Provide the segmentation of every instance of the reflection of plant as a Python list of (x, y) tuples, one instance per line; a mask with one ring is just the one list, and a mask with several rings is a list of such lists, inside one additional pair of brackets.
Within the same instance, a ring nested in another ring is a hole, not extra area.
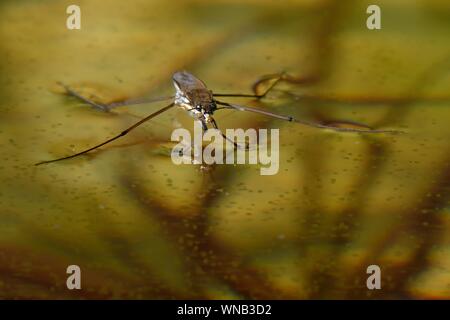
[[(375, 240), (374, 246), (365, 248), (364, 258), (349, 266), (350, 271), (326, 262), (339, 260), (361, 231), (362, 210), (367, 204), (368, 195), (376, 190), (376, 182), (385, 177), (384, 165), (389, 159), (389, 144), (380, 139), (368, 144), (369, 160), (358, 170), (363, 173), (354, 183), (355, 189), (352, 195), (352, 201), (340, 212), (331, 229), (325, 229), (318, 232), (309, 232), (306, 237), (292, 243), (302, 252), (307, 251), (309, 243), (320, 242), (327, 243), (332, 248), (325, 257), (310, 255), (306, 257), (316, 262), (312, 264), (324, 267), (309, 270), (308, 277), (312, 286), (307, 298), (346, 298), (385, 297), (397, 298), (412, 297), (408, 287), (409, 281), (427, 268), (427, 258), (433, 247), (439, 240), (444, 229), (439, 228), (431, 233), (429, 227), (440, 225), (439, 209), (445, 207), (448, 198), (440, 196), (448, 192), (449, 171), (444, 167), (440, 178), (423, 193), (431, 195), (427, 200), (414, 207), (405, 206), (405, 212), (391, 212), (399, 217), (407, 217), (406, 221), (402, 218), (389, 228), (390, 232), (379, 232), (380, 238)], [(155, 199), (141, 204), (166, 227), (173, 242), (180, 241), (190, 245), (180, 247), (190, 270), (196, 270), (193, 276), (193, 298), (204, 298), (195, 284), (203, 284), (201, 279), (211, 277), (216, 278), (223, 282), (242, 298), (265, 299), (281, 298), (294, 299), (298, 297), (289, 293), (267, 281), (265, 272), (245, 263), (245, 258), (218, 242), (209, 231), (209, 212), (224, 194), (214, 191), (232, 189), (235, 170), (214, 170), (214, 179), (205, 179), (203, 187), (204, 196), (199, 198), (201, 211), (192, 214), (190, 219), (179, 219), (176, 212), (166, 208)], [(417, 246), (406, 261), (400, 266), (383, 265), (383, 273), (389, 279), (381, 291), (374, 291), (369, 294), (365, 285), (365, 269), (371, 262), (380, 260), (393, 244), (400, 242), (405, 235), (414, 236), (417, 240)], [(389, 104), (402, 111), (389, 112), (378, 122), (390, 124), (392, 119), (399, 121), (402, 115), (406, 115), (408, 107), (420, 98), (383, 98), (379, 96), (368, 99), (368, 103), (373, 103), (372, 99)], [(301, 210), (297, 213), (306, 220), (305, 225), (320, 224), (321, 220), (326, 218), (324, 213), (319, 213), (315, 210)], [(319, 161), (315, 157), (300, 159), (315, 172), (320, 172), (327, 159)], [(145, 191), (138, 188), (129, 189), (136, 199), (148, 198)], [(307, 195), (311, 199), (320, 200), (320, 188)], [(129, 186), (136, 177), (130, 176), (123, 179), (124, 186)], [(311, 176), (305, 185), (313, 185), (316, 177)], [(138, 168), (131, 164), (128, 172), (138, 172)], [(284, 91), (289, 96), (296, 96), (291, 91)], [(211, 253), (208, 259), (204, 259), (204, 253)], [(422, 88), (425, 84), (419, 81), (417, 85)], [(348, 103), (357, 103), (346, 97)], [(449, 160), (443, 163), (450, 163), (450, 153)], [(333, 228), (337, 225), (338, 232)], [(344, 226), (341, 231), (338, 226)]]

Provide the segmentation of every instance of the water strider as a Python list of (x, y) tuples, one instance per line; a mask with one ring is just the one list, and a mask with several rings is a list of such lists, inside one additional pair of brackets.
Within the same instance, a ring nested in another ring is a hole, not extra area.
[[(221, 109), (231, 109), (256, 113), (286, 121), (293, 122), (321, 129), (328, 129), (345, 132), (374, 133), (400, 133), (400, 131), (392, 130), (361, 129), (337, 127), (300, 120), (290, 116), (282, 115), (255, 108), (224, 102), (217, 100), (216, 97), (245, 97), (261, 99), (273, 88), (282, 77), (280, 74), (263, 94), (217, 94), (208, 89), (204, 83), (189, 72), (181, 71), (174, 74), (172, 79), (176, 90), (175, 96), (150, 99), (129, 100), (107, 104), (100, 104), (84, 97), (69, 87), (60, 83), (65, 89), (67, 94), (77, 98), (97, 109), (104, 111), (108, 111), (113, 108), (121, 106), (153, 102), (174, 99), (170, 104), (144, 118), (114, 137), (83, 151), (67, 156), (51, 160), (42, 161), (34, 165), (39, 165), (73, 158), (89, 152), (109, 143), (127, 134), (135, 128), (175, 106), (179, 106), (186, 111), (193, 117), (201, 122), (204, 131), (208, 131), (208, 124), (219, 130), (216, 122), (213, 117), (214, 112)], [(225, 139), (229, 140), (223, 133), (221, 134)], [(230, 141), (237, 147), (239, 146), (233, 141)]]

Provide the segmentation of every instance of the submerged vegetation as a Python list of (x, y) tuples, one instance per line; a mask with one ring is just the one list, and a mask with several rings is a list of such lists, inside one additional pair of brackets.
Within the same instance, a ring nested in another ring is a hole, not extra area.
[[(0, 143), (2, 152), (0, 198), (0, 298), (379, 298), (450, 298), (450, 211), (449, 204), (450, 158), (449, 135), (450, 76), (449, 9), (445, 1), (378, 2), (382, 9), (382, 30), (368, 30), (365, 25), (367, 1), (166, 1), (120, 0), (82, 2), (82, 30), (66, 30), (64, 1), (5, 1), (0, 4), (0, 111)], [(176, 108), (154, 119), (117, 142), (85, 156), (47, 166), (32, 166), (38, 161), (76, 152), (114, 135), (164, 105), (135, 105), (105, 114), (63, 95), (58, 80), (68, 84), (87, 96), (106, 103), (142, 95), (163, 96), (173, 93), (171, 74), (180, 69), (190, 70), (217, 92), (252, 92), (251, 84), (262, 75), (286, 71), (292, 78), (280, 83), (264, 100), (244, 101), (249, 105), (311, 121), (331, 124), (348, 119), (377, 128), (395, 128), (405, 131), (406, 135), (366, 135), (325, 131), (252, 114), (227, 110), (215, 116), (223, 128), (280, 128), (280, 171), (274, 176), (260, 176), (258, 166), (175, 166), (170, 159), (170, 132), (177, 127), (192, 128), (192, 120)], [(82, 268), (82, 291), (66, 289), (66, 267), (74, 263)], [(367, 265), (380, 265), (382, 273), (382, 290), (366, 290)]]

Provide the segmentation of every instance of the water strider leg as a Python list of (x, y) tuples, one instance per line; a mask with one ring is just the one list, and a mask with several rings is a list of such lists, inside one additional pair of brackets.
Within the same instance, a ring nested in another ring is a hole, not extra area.
[(108, 112), (113, 108), (123, 106), (140, 104), (156, 102), (168, 100), (174, 98), (174, 96), (161, 97), (149, 98), (140, 98), (114, 102), (109, 104), (103, 104), (97, 103), (83, 96), (68, 86), (60, 82), (57, 83), (62, 86), (63, 86), (66, 91), (66, 94), (75, 97), (84, 102), (90, 105), (94, 108), (101, 111)]
[(265, 97), (268, 93), (283, 77), (285, 73), (283, 72), (284, 73), (280, 73), (275, 81), (268, 87), (264, 93), (259, 95), (255, 94), (238, 94), (240, 93), (234, 94), (225, 94), (217, 93), (219, 94), (213, 93), (214, 98), (215, 97), (247, 97), (260, 99)]
[(114, 102), (107, 105), (108, 108), (110, 109), (123, 106), (141, 104), (151, 103), (156, 102), (165, 101), (170, 99), (174, 99), (174, 96), (167, 96), (165, 97), (144, 98), (131, 99), (122, 101), (120, 101)]
[[(240, 146), (239, 144), (232, 140), (227, 137), (219, 128), (214, 118), (211, 117), (211, 122), (214, 128), (218, 130), (221, 134), (223, 138), (224, 138), (233, 144), (236, 149), (242, 149), (249, 150), (249, 145), (246, 143), (245, 147)], [(207, 131), (207, 128), (206, 129)]]
[(404, 133), (403, 131), (393, 130), (364, 129), (344, 128), (337, 127), (320, 124), (302, 120), (296, 119), (294, 117), (290, 116), (281, 115), (266, 111), (255, 108), (222, 102), (216, 100), (215, 102), (220, 105), (226, 106), (230, 109), (233, 109), (241, 111), (245, 111), (262, 114), (268, 116), (282, 120), (293, 122), (312, 127), (322, 129), (328, 129), (336, 131), (345, 132), (370, 133), (386, 133), (397, 134)]
[(95, 109), (106, 112), (109, 111), (108, 107), (105, 105), (97, 103), (85, 97), (84, 97), (74, 90), (68, 86), (60, 82), (56, 82), (60, 85), (66, 90), (66, 94), (74, 97), (90, 105)]
[(172, 103), (167, 106), (155, 112), (144, 118), (114, 137), (107, 140), (95, 146), (85, 150), (72, 155), (52, 160), (44, 161), (39, 162), (34, 165), (38, 165), (50, 163), (68, 159), (76, 157), (87, 153), (98, 148), (111, 142), (123, 136), (124, 136), (137, 127), (149, 120), (168, 110), (175, 105)]

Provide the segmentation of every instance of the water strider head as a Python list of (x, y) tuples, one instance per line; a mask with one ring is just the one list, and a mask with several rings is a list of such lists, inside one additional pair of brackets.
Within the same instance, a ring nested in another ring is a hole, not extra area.
[(217, 108), (215, 100), (214, 100), (212, 91), (208, 89), (203, 82), (191, 74), (185, 71), (175, 72), (173, 76), (173, 81), (176, 91), (174, 103), (190, 113), (194, 118), (206, 120), (206, 122), (210, 122), (211, 116)]

